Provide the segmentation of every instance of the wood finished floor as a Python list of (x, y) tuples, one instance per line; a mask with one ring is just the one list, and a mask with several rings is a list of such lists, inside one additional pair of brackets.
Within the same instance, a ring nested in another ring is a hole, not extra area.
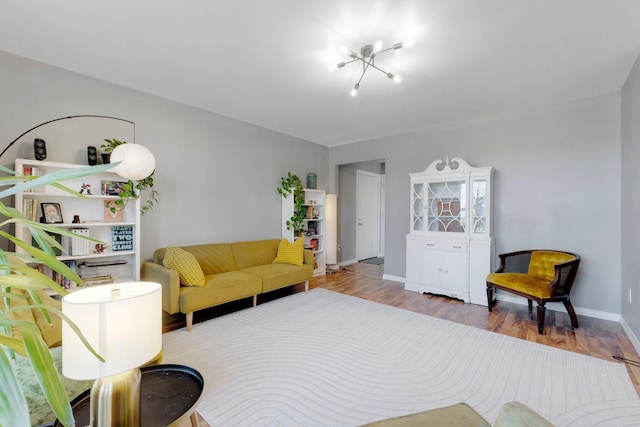
[[(546, 311), (544, 336), (537, 333), (537, 322), (535, 306), (532, 314), (528, 312), (527, 306), (499, 301), (490, 314), (485, 306), (469, 304), (445, 297), (405, 291), (402, 283), (382, 279), (384, 265), (375, 265), (359, 263), (342, 269), (332, 274), (315, 278), (310, 283), (310, 288), (322, 288), (417, 312), (510, 336), (615, 362), (611, 355), (616, 355), (640, 362), (640, 357), (629, 340), (622, 327), (618, 322), (602, 320), (578, 315), (579, 328), (572, 330), (567, 312)], [(251, 298), (194, 313), (194, 324), (238, 310), (251, 307)], [(304, 291), (303, 285), (296, 285), (292, 287), (272, 292), (258, 297), (258, 304), (277, 298)], [(186, 326), (183, 314), (171, 315), (164, 313), (163, 326), (165, 332)], [(640, 396), (640, 367), (626, 365), (636, 391)]]

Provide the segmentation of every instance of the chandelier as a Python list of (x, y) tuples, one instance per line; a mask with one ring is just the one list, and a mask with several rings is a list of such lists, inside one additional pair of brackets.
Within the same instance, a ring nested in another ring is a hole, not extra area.
[(360, 87), (360, 84), (365, 74), (370, 67), (375, 69), (383, 73), (390, 79), (399, 84), (402, 80), (401, 76), (395, 75), (393, 73), (387, 72), (375, 65), (375, 60), (377, 56), (385, 52), (393, 50), (394, 51), (404, 47), (407, 48), (415, 44), (415, 40), (409, 40), (395, 44), (388, 48), (382, 49), (383, 45), (382, 41), (378, 40), (372, 45), (364, 45), (360, 50), (360, 56), (355, 52), (344, 46), (340, 47), (340, 51), (352, 59), (335, 64), (329, 65), (329, 71), (334, 71), (348, 64), (359, 61), (362, 63), (362, 73), (359, 79), (350, 92), (351, 96), (356, 96)]

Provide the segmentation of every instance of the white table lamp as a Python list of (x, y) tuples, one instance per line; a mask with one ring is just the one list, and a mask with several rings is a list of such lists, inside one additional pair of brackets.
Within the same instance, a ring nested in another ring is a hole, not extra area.
[(162, 339), (161, 285), (151, 282), (128, 282), (89, 287), (66, 295), (62, 301), (62, 310), (80, 329), (85, 338), (106, 361), (102, 362), (89, 352), (78, 336), (67, 323), (63, 321), (62, 338), (62, 372), (65, 377), (78, 380), (97, 379), (91, 390), (90, 405), (91, 426), (140, 426), (140, 387), (141, 375), (139, 367), (152, 359), (162, 350)]

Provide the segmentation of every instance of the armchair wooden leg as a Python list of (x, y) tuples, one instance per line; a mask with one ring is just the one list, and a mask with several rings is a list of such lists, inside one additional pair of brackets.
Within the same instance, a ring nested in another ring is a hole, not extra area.
[(537, 310), (538, 328), (538, 332), (539, 334), (543, 334), (545, 316), (546, 310), (546, 306), (545, 308), (544, 303), (538, 303)]
[(493, 298), (494, 288), (487, 283), (487, 289), (486, 287), (488, 306), (488, 311), (492, 313), (492, 309), (494, 302)]
[(573, 328), (578, 328), (578, 322), (576, 314), (571, 302), (569, 299), (567, 299), (563, 301), (563, 303), (565, 307), (566, 308), (571, 320), (571, 324)]
[(530, 299), (528, 299), (528, 312), (531, 313), (532, 313), (532, 300)]

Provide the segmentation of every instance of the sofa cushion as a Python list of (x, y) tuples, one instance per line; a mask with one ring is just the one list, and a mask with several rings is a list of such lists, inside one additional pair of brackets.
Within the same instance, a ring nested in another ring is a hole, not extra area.
[(251, 267), (267, 264), (271, 264), (276, 256), (280, 239), (267, 239), (264, 240), (237, 242), (231, 244), (235, 261), (236, 269), (239, 271)]
[(303, 264), (304, 260), (304, 239), (300, 238), (291, 243), (284, 237), (279, 244), (276, 258), (273, 261), (273, 263), (278, 263), (291, 264), (299, 266)]
[[(215, 244), (206, 244), (185, 246), (181, 246), (181, 248), (193, 254), (196, 258), (205, 276), (207, 275), (227, 272), (237, 270), (230, 243), (217, 243)], [(154, 252), (154, 263), (163, 264), (163, 258), (167, 249), (161, 247)]]
[(269, 264), (247, 268), (240, 271), (258, 276), (262, 282), (262, 292), (267, 292), (287, 286), (306, 281), (313, 277), (313, 269), (312, 265), (305, 264), (301, 266), (297, 266), (289, 264)]
[(171, 268), (177, 271), (179, 275), (181, 284), (187, 286), (194, 286), (201, 287), (205, 285), (205, 278), (201, 267), (194, 255), (178, 247), (167, 247), (163, 261), (163, 265), (166, 267)]
[(196, 288), (194, 287), (185, 287), (181, 289), (180, 296), (180, 311), (184, 313), (190, 312), (259, 294), (262, 289), (262, 282), (260, 277), (242, 272), (229, 272), (205, 276), (205, 286)]

